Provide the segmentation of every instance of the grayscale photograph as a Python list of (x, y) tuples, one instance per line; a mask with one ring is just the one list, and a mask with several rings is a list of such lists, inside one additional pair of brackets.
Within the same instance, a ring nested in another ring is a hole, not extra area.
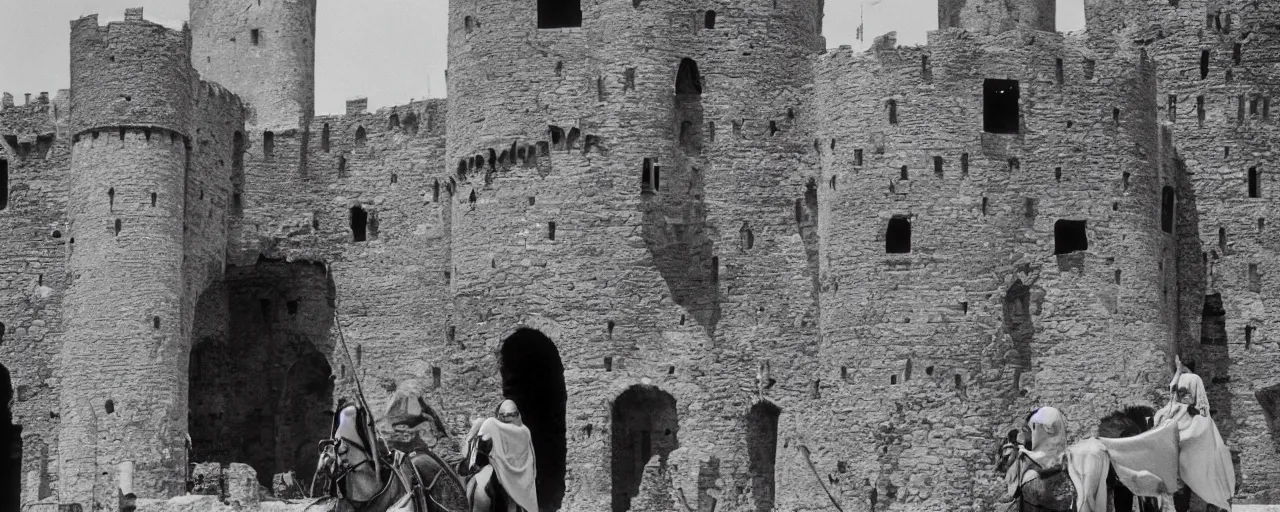
[(1280, 103), (1280, 0), (0, 0), (0, 186), (0, 512), (1280, 512)]

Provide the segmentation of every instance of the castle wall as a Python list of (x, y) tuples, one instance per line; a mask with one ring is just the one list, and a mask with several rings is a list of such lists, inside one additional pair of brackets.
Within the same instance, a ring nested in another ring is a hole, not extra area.
[[(1280, 17), (1280, 6), (1246, 1), (1184, 0), (1176, 3), (1149, 1), (1100, 1), (1088, 3), (1088, 21), (1095, 38), (1109, 45), (1144, 39), (1160, 70), (1157, 96), (1160, 120), (1171, 136), (1166, 157), (1186, 174), (1178, 201), (1187, 212), (1179, 224), (1181, 243), (1182, 328), (1179, 344), (1183, 359), (1203, 377), (1209, 390), (1212, 414), (1238, 461), (1239, 503), (1272, 503), (1280, 501), (1280, 451), (1280, 430), (1275, 427), (1280, 407), (1272, 398), (1280, 389), (1280, 381), (1271, 370), (1280, 360), (1274, 332), (1278, 288), (1273, 282), (1280, 256), (1272, 240), (1277, 208), (1274, 163), (1277, 147), (1277, 124), (1269, 106), (1280, 94), (1275, 84), (1280, 83), (1280, 36), (1274, 28)], [(1249, 169), (1258, 170), (1257, 197), (1250, 196)]]
[[(2, 283), (7, 292), (0, 302), (0, 363), (9, 373), (15, 401), (1, 405), (10, 409), (13, 424), (22, 426), (19, 476), (23, 501), (51, 497), (57, 490), (57, 466), (60, 387), (57, 376), (57, 357), (64, 329), (63, 300), (70, 274), (66, 263), (75, 240), (70, 235), (67, 216), (67, 183), (70, 158), (66, 90), (51, 103), (46, 96), (15, 107), (7, 93), (0, 111), (0, 166), (7, 169), (4, 209), (0, 209), (0, 230), (4, 235), (0, 257), (6, 272)], [(11, 505), (16, 496), (5, 496), (0, 505)]]
[[(1064, 410), (1072, 439), (1092, 435), (1097, 419), (1121, 407), (1155, 399), (1166, 378), (1165, 361), (1173, 346), (1168, 309), (1174, 302), (1172, 237), (1159, 231), (1161, 185), (1172, 181), (1157, 166), (1154, 114), (1148, 100), (1154, 88), (1152, 65), (1134, 51), (1097, 55), (1081, 41), (1053, 33), (1014, 31), (984, 38), (954, 29), (931, 33), (928, 47), (896, 48), (890, 36), (864, 55), (842, 49), (819, 59), (817, 110), (823, 113), (817, 132), (824, 153), (818, 216), (843, 222), (820, 223), (823, 285), (821, 374), (844, 375), (820, 410), (835, 412), (814, 418), (815, 430), (840, 433), (817, 465), (839, 479), (846, 500), (874, 507), (898, 504), (917, 510), (987, 510), (1005, 490), (1002, 483), (977, 477), (990, 471), (992, 445), (1036, 406), (1050, 405)], [(1016, 135), (984, 132), (984, 79), (1018, 80), (1020, 93)], [(1087, 221), (1088, 250), (1055, 256), (1055, 223), (1062, 219)], [(896, 217), (910, 220), (910, 252), (886, 254), (889, 224)]]
[[(519, 326), (535, 327), (554, 341), (566, 371), (568, 451), (564, 510), (624, 509), (645, 486), (611, 470), (615, 452), (630, 450), (592, 432), (608, 432), (614, 399), (633, 384), (650, 384), (675, 397), (679, 428), (653, 433), (654, 452), (673, 474), (692, 507), (715, 498), (722, 509), (747, 508), (753, 503), (745, 433), (747, 410), (762, 397), (782, 406), (780, 439), (803, 435), (799, 416), (818, 382), (812, 371), (817, 316), (809, 257), (795, 213), (796, 199), (803, 199), (811, 139), (799, 120), (808, 114), (804, 89), (811, 73), (806, 57), (820, 47), (818, 2), (760, 3), (734, 2), (716, 5), (714, 28), (708, 28), (705, 7), (672, 1), (583, 3), (582, 27), (538, 30), (535, 2), (491, 1), (451, 6), (448, 164), (457, 188), (451, 198), (456, 331), (451, 366), (481, 369), (478, 381), (449, 383), (470, 393), (459, 397), (470, 410), (487, 411), (499, 400), (501, 384), (492, 351)], [(779, 506), (817, 489), (811, 478), (804, 488), (779, 486)], [(695, 60), (701, 79), (677, 86), (682, 60)], [(779, 447), (778, 468), (800, 463)], [(644, 184), (645, 160), (650, 166), (650, 184)]]

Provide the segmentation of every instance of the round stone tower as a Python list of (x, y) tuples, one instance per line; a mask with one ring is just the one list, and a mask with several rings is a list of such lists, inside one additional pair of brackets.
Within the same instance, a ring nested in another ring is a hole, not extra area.
[(191, 0), (190, 19), (193, 41), (191, 54), (193, 65), (203, 78), (219, 83), (242, 98), (250, 109), (247, 128), (252, 133), (268, 131), (306, 130), (314, 113), (314, 89), (316, 0), (261, 0), (254, 2), (223, 0)]
[(192, 104), (193, 84), (187, 31), (174, 31), (142, 19), (141, 9), (129, 9), (125, 21), (99, 27), (96, 15), (71, 22), (72, 123), (74, 128), (68, 213), (71, 223), (70, 282), (66, 295), (66, 330), (62, 348), (60, 458), (60, 502), (81, 504), (85, 510), (115, 507), (119, 464), (133, 462), (132, 485), (138, 497), (159, 498), (183, 493), (185, 485), (186, 379), (187, 354), (186, 333), (182, 332), (184, 182), (190, 150), (186, 129)]
[[(475, 388), (476, 407), (494, 401), (514, 374), (492, 354), (519, 350), (521, 326), (536, 329), (553, 342), (564, 379), (574, 394), (558, 404), (527, 404), (536, 410), (558, 410), (545, 426), (530, 424), (545, 446), (538, 446), (540, 475), (551, 475), (538, 491), (546, 508), (619, 511), (660, 497), (646, 496), (645, 463), (666, 464), (670, 457), (687, 457), (676, 480), (690, 500), (731, 509), (782, 502), (774, 482), (778, 435), (794, 435), (796, 414), (822, 386), (810, 371), (816, 349), (816, 194), (805, 173), (817, 168), (805, 120), (813, 116), (806, 99), (813, 80), (810, 58), (822, 49), (820, 0), (765, 2), (736, 0), (701, 6), (681, 0), (613, 2), (484, 0), (450, 4), (448, 162), (452, 192), (451, 221), (456, 365), (500, 367)], [(565, 447), (565, 431), (581, 441)], [(613, 450), (604, 462), (594, 454)]]

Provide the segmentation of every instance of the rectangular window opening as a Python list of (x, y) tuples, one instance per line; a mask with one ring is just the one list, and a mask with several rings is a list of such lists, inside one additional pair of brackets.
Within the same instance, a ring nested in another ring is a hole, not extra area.
[(0, 159), (0, 210), (4, 210), (8, 208), (9, 188), (9, 172), (8, 161), (4, 159)]
[(1203, 123), (1206, 117), (1205, 102), (1205, 97), (1202, 95), (1197, 97), (1197, 110), (1198, 122)]
[(1059, 220), (1055, 224), (1054, 232), (1055, 234), (1055, 247), (1054, 254), (1059, 255), (1088, 250), (1088, 242), (1086, 229), (1087, 225), (1087, 221)]
[(886, 253), (893, 254), (905, 254), (911, 252), (911, 230), (912, 228), (910, 220), (904, 217), (895, 217), (890, 220), (886, 233)]
[(1175, 205), (1176, 207), (1176, 194), (1174, 188), (1169, 185), (1163, 188), (1162, 201), (1161, 228), (1166, 233), (1173, 233)]
[(1168, 119), (1172, 122), (1176, 122), (1177, 104), (1177, 96), (1173, 94), (1169, 94), (1167, 99), (1168, 105)]
[(322, 130), (321, 147), (323, 152), (328, 153), (330, 150), (330, 127), (329, 123), (324, 123)]
[(538, 0), (538, 29), (569, 28), (582, 26), (581, 0)]
[(1209, 50), (1202, 50), (1200, 58), (1200, 79), (1206, 79), (1209, 71), (1210, 54)]
[(1248, 171), (1248, 194), (1250, 198), (1261, 198), (1260, 187), (1260, 174), (1256, 167), (1251, 167)]
[(1063, 59), (1056, 59), (1056, 68), (1055, 73), (1056, 83), (1059, 85), (1063, 85), (1065, 80), (1064, 71), (1064, 63)]
[(1014, 134), (1019, 133), (1019, 106), (1020, 92), (1018, 80), (987, 79), (984, 83), (983, 113), (984, 131), (989, 133), (1008, 134)]
[(251, 29), (251, 40), (252, 44), (256, 46), (260, 44), (260, 29)]
[(263, 149), (265, 158), (272, 158), (274, 153), (274, 133), (271, 131), (265, 131), (263, 137)]
[(863, 166), (863, 149), (854, 149), (854, 166)]
[(934, 156), (933, 161), (934, 171), (936, 175), (940, 176), (944, 175), (943, 174), (944, 159), (940, 156)]

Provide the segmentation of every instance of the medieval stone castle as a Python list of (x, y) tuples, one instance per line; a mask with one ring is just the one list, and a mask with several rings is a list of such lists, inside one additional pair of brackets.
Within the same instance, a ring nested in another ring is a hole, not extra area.
[(6, 93), (0, 116), (0, 257), (5, 293), (0, 295), (0, 510), (114, 511), (121, 463), (131, 462), (138, 497), (158, 501), (201, 491), (196, 478), (250, 466), (269, 501), (290, 477), (308, 483), (335, 404), (362, 391), (380, 415), (394, 396), (423, 395), (449, 432), (383, 422), (387, 436), (449, 452), (472, 418), (490, 414), (503, 395), (517, 400), (534, 434), (544, 511), (818, 511), (986, 511), (1006, 489), (991, 469), (1001, 436), (1037, 405), (1064, 410), (1072, 440), (1093, 435), (1099, 418), (1128, 405), (1163, 405), (1176, 355), (1208, 383), (1214, 418), (1236, 456), (1240, 503), (1280, 503), (1280, 157), (1280, 111), (1280, 2), (1268, 0), (1087, 0), (1087, 31), (1056, 33), (1053, 0), (939, 0), (940, 27), (923, 47), (899, 47), (890, 33), (865, 52), (824, 48), (822, 0), (453, 0), (450, 7), (448, 97), (367, 112), (365, 100), (349, 101), (345, 115), (313, 114), (316, 0), (190, 0), (190, 24), (180, 32), (146, 21), (139, 9), (104, 27), (93, 15), (71, 22), (71, 89), (17, 100)]

